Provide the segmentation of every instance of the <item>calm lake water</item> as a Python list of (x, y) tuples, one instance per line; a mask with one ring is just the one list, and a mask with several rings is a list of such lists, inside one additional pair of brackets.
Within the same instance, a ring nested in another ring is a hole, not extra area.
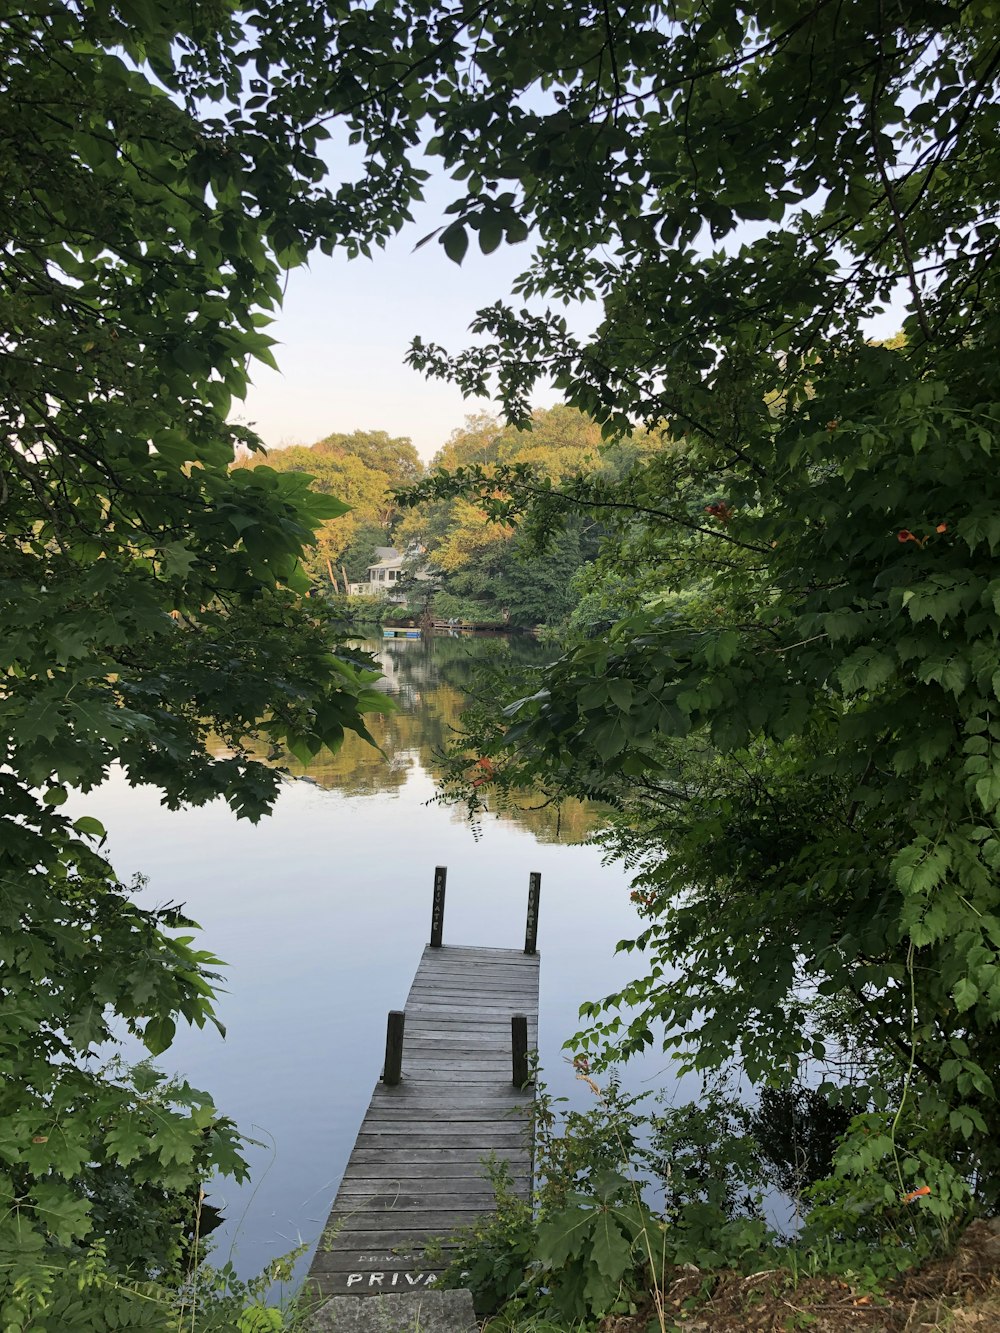
[[(372, 725), (384, 755), (350, 736), (340, 754), (308, 769), (309, 781), (287, 780), (271, 818), (256, 826), (237, 820), (223, 804), (174, 813), (161, 808), (155, 791), (129, 788), (118, 774), (91, 796), (75, 798), (74, 813), (93, 812), (107, 825), (112, 861), (122, 877), (139, 871), (148, 878), (145, 902), (181, 901), (202, 927), (200, 944), (227, 961), (225, 989), (217, 1008), (228, 1032), (183, 1030), (158, 1065), (211, 1092), (217, 1105), (263, 1146), (251, 1150), (252, 1181), (242, 1189), (225, 1182), (212, 1187), (211, 1200), (227, 1214), (214, 1246), (219, 1261), (231, 1255), (246, 1275), (302, 1242), (314, 1245), (326, 1218), (382, 1064), (387, 1010), (402, 1007), (428, 932), (434, 866), (449, 867), (444, 943), (522, 947), (529, 871), (541, 871), (539, 1045), (545, 1080), (553, 1091), (582, 1106), (592, 1097), (563, 1058), (562, 1042), (578, 1028), (578, 1006), (616, 988), (630, 976), (637, 960), (613, 955), (615, 942), (637, 932), (625, 873), (602, 865), (599, 849), (567, 843), (584, 836), (594, 816), (575, 805), (558, 822), (552, 809), (486, 819), (477, 837), (461, 812), (435, 803), (435, 754), (457, 722), (476, 658), (488, 653), (535, 657), (544, 652), (536, 643), (437, 638), (372, 644), (402, 711)], [(664, 1056), (652, 1055), (626, 1068), (627, 1087), (665, 1087), (672, 1101), (677, 1082)]]

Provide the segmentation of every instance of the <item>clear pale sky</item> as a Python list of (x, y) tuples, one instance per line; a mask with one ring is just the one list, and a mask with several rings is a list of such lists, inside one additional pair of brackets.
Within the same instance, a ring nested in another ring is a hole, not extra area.
[[(410, 437), (423, 458), (429, 459), (468, 415), (491, 407), (487, 400), (467, 400), (450, 384), (426, 378), (403, 363), (410, 340), (416, 335), (456, 352), (472, 341), (467, 329), (478, 308), (509, 296), (512, 281), (529, 262), (530, 245), (505, 246), (485, 257), (476, 249), (474, 236), (461, 267), (449, 260), (436, 240), (415, 251), (416, 242), (448, 220), (443, 211), (453, 192), (448, 182), (439, 178), (428, 183), (428, 197), (408, 227), (370, 260), (315, 254), (308, 266), (291, 271), (282, 313), (268, 332), (280, 341), (274, 351), (280, 374), (256, 363), (252, 370), (254, 384), (235, 418), (252, 423), (269, 448), (313, 443), (331, 433), (373, 429)], [(888, 336), (902, 325), (903, 294), (892, 310), (872, 322), (872, 336)], [(564, 313), (578, 333), (590, 332), (600, 315), (597, 304)], [(554, 390), (537, 393), (536, 406), (547, 406), (558, 400)]]
[[(511, 283), (529, 261), (530, 245), (502, 246), (487, 257), (477, 251), (474, 239), (460, 267), (449, 260), (436, 240), (415, 251), (419, 239), (449, 220), (442, 211), (450, 195), (445, 182), (434, 188), (410, 225), (371, 260), (314, 254), (308, 266), (291, 271), (282, 314), (268, 332), (282, 344), (273, 349), (281, 373), (256, 364), (252, 370), (254, 385), (237, 417), (253, 424), (269, 447), (314, 442), (333, 432), (376, 429), (410, 437), (422, 456), (429, 459), (468, 415), (490, 407), (485, 400), (465, 400), (454, 386), (430, 380), (403, 364), (406, 350), (416, 334), (456, 352), (472, 341), (467, 329), (477, 309), (509, 295)], [(595, 324), (599, 308), (591, 303), (573, 325), (582, 330)], [(558, 399), (554, 392), (538, 394), (538, 404), (546, 407)]]

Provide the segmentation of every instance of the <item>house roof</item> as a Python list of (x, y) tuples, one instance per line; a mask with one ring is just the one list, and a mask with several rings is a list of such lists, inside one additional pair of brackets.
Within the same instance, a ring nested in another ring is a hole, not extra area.
[[(405, 553), (393, 547), (374, 547), (375, 553), (378, 558), (376, 562), (368, 566), (369, 573), (381, 569), (401, 569), (405, 562), (423, 554), (426, 548), (418, 543), (410, 543)], [(421, 574), (417, 572), (416, 577), (420, 578)]]
[(393, 555), (380, 558), (376, 563), (368, 566), (369, 572), (381, 569), (400, 569), (404, 563), (405, 559), (403, 554), (390, 548), (376, 548), (377, 555), (384, 550), (391, 550)]

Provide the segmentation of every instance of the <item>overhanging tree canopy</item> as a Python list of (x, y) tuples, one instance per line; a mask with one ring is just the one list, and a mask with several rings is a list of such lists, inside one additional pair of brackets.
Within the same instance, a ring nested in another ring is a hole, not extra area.
[[(261, 735), (306, 757), (364, 727), (364, 712), (382, 706), (369, 663), (338, 645), (318, 609), (302, 602), (301, 556), (319, 522), (345, 510), (339, 501), (310, 493), (307, 477), (230, 469), (236, 444), (257, 445), (253, 432), (226, 424), (231, 402), (245, 390), (251, 359), (272, 360), (265, 328), (281, 296), (281, 268), (305, 253), (292, 214), (307, 211), (315, 163), (289, 125), (237, 125), (225, 108), (247, 58), (231, 4), (41, 4), (6, 7), (0, 31), (0, 153), (5, 181), (0, 214), (0, 503), (4, 535), (0, 555), (0, 1064), (0, 1305), (4, 1327), (90, 1328), (78, 1292), (131, 1326), (177, 1326), (164, 1292), (133, 1284), (182, 1274), (201, 1179), (216, 1169), (242, 1171), (234, 1129), (207, 1097), (184, 1086), (161, 1095), (155, 1074), (133, 1083), (94, 1070), (95, 1049), (110, 1036), (112, 1014), (157, 1053), (168, 1045), (178, 1016), (200, 1024), (212, 1019), (212, 957), (171, 932), (190, 925), (175, 908), (152, 913), (134, 906), (93, 844), (103, 831), (92, 815), (72, 823), (60, 812), (70, 786), (90, 790), (119, 762), (130, 782), (155, 784), (171, 806), (223, 796), (238, 814), (258, 818), (276, 797), (278, 774), (253, 758), (246, 742)], [(126, 1286), (107, 1277), (103, 1260), (131, 1273)], [(80, 1266), (83, 1240), (106, 1246)], [(372, 218), (362, 225), (370, 238), (385, 224)]]

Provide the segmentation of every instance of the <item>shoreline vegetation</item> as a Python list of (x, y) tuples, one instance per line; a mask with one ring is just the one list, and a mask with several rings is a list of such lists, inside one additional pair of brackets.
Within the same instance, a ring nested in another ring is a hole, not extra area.
[[(552, 485), (571, 484), (581, 477), (612, 485), (635, 461), (656, 451), (656, 438), (639, 431), (613, 447), (603, 443), (598, 425), (576, 409), (558, 406), (534, 413), (531, 431), (515, 431), (487, 413), (468, 418), (424, 467), (409, 439), (375, 431), (333, 434), (310, 446), (289, 446), (243, 457), (236, 467), (308, 475), (315, 490), (350, 502), (351, 511), (324, 521), (304, 562), (315, 595), (324, 597), (349, 625), (380, 624), (393, 620), (423, 625), (435, 622), (482, 629), (519, 631), (559, 627), (567, 621), (582, 596), (581, 588), (608, 528), (599, 518), (574, 520), (549, 541), (530, 541), (516, 523), (497, 522), (486, 509), (458, 495), (419, 495), (435, 474), (487, 467), (528, 469), (531, 475)], [(400, 570), (391, 570), (394, 582), (376, 585), (379, 595), (353, 595), (344, 591), (366, 582), (380, 552), (392, 549), (404, 556)]]
[[(802, 1328), (828, 1333), (854, 1328), (903, 1333), (918, 1327), (930, 1333), (993, 1328), (1000, 1313), (1000, 1218), (975, 1220), (917, 1263), (908, 1249), (916, 1234), (902, 1199), (894, 1223), (899, 1251), (894, 1257), (858, 1246), (852, 1265), (800, 1226), (825, 1153), (832, 1152), (837, 1126), (828, 1122), (805, 1150), (790, 1134), (789, 1103), (773, 1094), (752, 1107), (734, 1096), (726, 1080), (714, 1081), (698, 1105), (666, 1107), (623, 1093), (613, 1072), (599, 1083), (577, 1063), (579, 1076), (594, 1096), (590, 1110), (566, 1111), (541, 1088), (535, 1126), (536, 1190), (530, 1205), (509, 1189), (502, 1168), (490, 1171), (498, 1203), (497, 1215), (468, 1228), (440, 1285), (471, 1288), (486, 1333), (655, 1333), (688, 1328), (710, 1333), (785, 1333)], [(778, 1196), (791, 1205), (792, 1235), (772, 1226)]]

